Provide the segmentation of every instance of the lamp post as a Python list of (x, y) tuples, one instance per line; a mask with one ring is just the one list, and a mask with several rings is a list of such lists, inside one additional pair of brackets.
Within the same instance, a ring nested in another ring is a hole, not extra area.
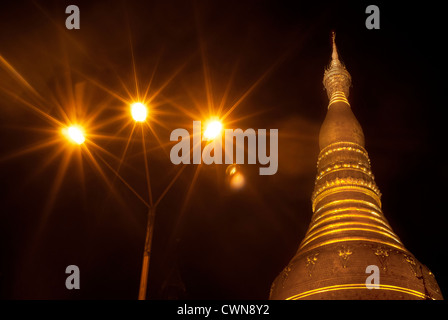
[(147, 220), (146, 233), (144, 250), (143, 255), (142, 268), (140, 282), (139, 293), (138, 300), (145, 300), (147, 291), (148, 275), (151, 251), (154, 226), (155, 210), (155, 206), (151, 206), (148, 211)]
[[(145, 242), (142, 265), (138, 300), (145, 300), (146, 298), (148, 282), (148, 277), (153, 236), (156, 207), (160, 200), (160, 199), (154, 204), (151, 203), (148, 211), (147, 220)], [(222, 123), (216, 120), (214, 121), (210, 121), (206, 127), (204, 133), (204, 137), (208, 140), (212, 140), (218, 136), (222, 129)], [(138, 102), (131, 105), (131, 112), (132, 116), (136, 122), (143, 122), (146, 120), (147, 112), (147, 108), (141, 103)]]
[[(147, 215), (147, 219), (145, 240), (142, 263), (142, 267), (140, 281), (138, 300), (145, 300), (147, 292), (148, 277), (153, 235), (154, 230), (155, 212), (156, 208), (152, 201), (152, 196), (150, 193), (150, 204)], [(145, 122), (148, 114), (148, 110), (146, 105), (140, 102), (135, 102), (130, 105), (130, 109), (131, 115), (135, 122), (141, 123)], [(147, 173), (148, 183), (148, 189), (149, 187), (149, 172)], [(145, 165), (147, 167), (146, 161), (146, 152), (145, 155)], [(142, 139), (144, 133), (142, 129)], [(147, 172), (149, 169), (146, 167)], [(143, 139), (143, 144), (145, 143)], [(151, 193), (151, 190), (148, 191)]]

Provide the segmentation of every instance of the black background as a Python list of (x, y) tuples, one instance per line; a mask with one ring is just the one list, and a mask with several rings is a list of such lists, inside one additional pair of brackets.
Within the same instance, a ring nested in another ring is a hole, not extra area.
[[(311, 218), (311, 201), (318, 151), (318, 132), (326, 111), (327, 99), (322, 83), (323, 72), (331, 53), (330, 31), (336, 29), (339, 54), (354, 79), (349, 99), (363, 130), (376, 181), (382, 193), (383, 210), (392, 227), (408, 249), (435, 274), (443, 294), (448, 286), (448, 279), (444, 271), (446, 235), (445, 197), (447, 172), (445, 161), (446, 52), (443, 13), (437, 6), (427, 3), (375, 3), (380, 9), (380, 30), (368, 30), (365, 26), (367, 2), (203, 1), (15, 1), (2, 4), (0, 12), (0, 53), (48, 103), (39, 102), (39, 109), (62, 121), (57, 105), (69, 109), (70, 93), (75, 86), (84, 87), (84, 99), (75, 106), (88, 117), (98, 111), (95, 121), (96, 133), (113, 138), (90, 137), (94, 142), (118, 158), (122, 156), (132, 124), (125, 126), (129, 119), (106, 122), (125, 113), (127, 105), (98, 85), (129, 99), (120, 78), (135, 95), (131, 46), (141, 89), (145, 87), (154, 72), (149, 96), (163, 87), (153, 102), (157, 113), (150, 125), (163, 144), (163, 149), (147, 127), (146, 136), (153, 193), (157, 198), (179, 169), (169, 161), (170, 132), (177, 127), (191, 131), (192, 122), (208, 112), (207, 87), (204, 80), (204, 64), (211, 83), (212, 100), (216, 109), (230, 80), (230, 89), (224, 110), (228, 110), (253, 84), (260, 80), (229, 116), (230, 128), (279, 129), (279, 170), (274, 176), (258, 176), (258, 165), (242, 165), (247, 182), (243, 190), (233, 192), (226, 186), (225, 165), (201, 166), (196, 182), (188, 193), (198, 165), (188, 165), (158, 207), (150, 272), (148, 296), (153, 299), (181, 298), (190, 299), (267, 299), (271, 282), (292, 257), (305, 233)], [(62, 183), (54, 190), (56, 178), (64, 152), (50, 158), (59, 147), (52, 146), (11, 158), (14, 153), (54, 137), (53, 125), (8, 92), (34, 103), (36, 99), (2, 64), (0, 70), (0, 211), (0, 297), (7, 299), (137, 299), (147, 210), (144, 204), (97, 158), (108, 184), (84, 154), (82, 172), (76, 159), (69, 162)], [(142, 197), (147, 198), (141, 139), (137, 133), (127, 152), (120, 174)], [(81, 30), (67, 30), (65, 8), (71, 4), (79, 5), (81, 15)], [(81, 290), (67, 290), (65, 268), (72, 264), (79, 266), (81, 273)], [(112, 167), (117, 169), (117, 160), (102, 151), (95, 151)], [(192, 116), (175, 106), (179, 106), (199, 117)]]

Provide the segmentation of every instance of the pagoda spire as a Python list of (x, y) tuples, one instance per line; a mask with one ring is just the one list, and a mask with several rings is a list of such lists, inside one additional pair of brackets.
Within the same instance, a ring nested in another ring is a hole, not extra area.
[(350, 142), (364, 147), (364, 136), (362, 128), (351, 110), (348, 98), (351, 85), (351, 76), (344, 64), (340, 61), (335, 39), (336, 35), (333, 30), (332, 37), (332, 49), (331, 62), (324, 72), (323, 83), (329, 99), (328, 109), (326, 118), (321, 128), (319, 138), (319, 144), (321, 150), (327, 146), (337, 142)]
[[(328, 110), (319, 134), (320, 152), (317, 161), (317, 173), (314, 190), (311, 197), (313, 214), (307, 233), (300, 244), (297, 252), (288, 265), (275, 280), (271, 288), (270, 299), (443, 299), (439, 288), (433, 274), (410, 253), (392, 229), (382, 211), (381, 194), (374, 178), (365, 146), (362, 128), (353, 113), (348, 99), (351, 77), (339, 57), (333, 32), (331, 62), (325, 71), (323, 81), (329, 100)], [(366, 267), (374, 265), (380, 269), (380, 290), (370, 290), (366, 285)]]
[(332, 59), (327, 69), (325, 70), (323, 82), (326, 89), (328, 97), (330, 101), (329, 107), (333, 102), (340, 100), (345, 102), (348, 104), (349, 89), (351, 85), (351, 77), (349, 73), (342, 62), (340, 61), (336, 44), (336, 34), (333, 30), (332, 35)]
[(336, 43), (335, 41), (336, 35), (335, 31), (332, 31), (332, 61), (339, 61), (338, 56)]

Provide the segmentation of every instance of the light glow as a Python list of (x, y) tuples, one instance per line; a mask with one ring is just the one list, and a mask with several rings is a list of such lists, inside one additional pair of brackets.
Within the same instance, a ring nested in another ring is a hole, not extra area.
[(233, 164), (233, 165), (228, 166), (226, 170), (226, 174), (228, 175), (230, 188), (234, 190), (238, 190), (244, 187), (245, 183), (245, 178), (238, 165)]
[(147, 107), (143, 104), (139, 102), (138, 102), (131, 104), (131, 114), (133, 118), (136, 122), (143, 122), (146, 120), (147, 116)]
[(82, 128), (78, 126), (71, 126), (67, 128), (64, 128), (63, 131), (64, 135), (68, 138), (69, 141), (75, 144), (82, 145), (80, 144), (84, 143), (85, 139), (84, 133)]
[(216, 138), (221, 132), (222, 128), (222, 124), (220, 121), (216, 120), (212, 121), (210, 121), (207, 125), (203, 135), (208, 140), (212, 140)]
[(232, 176), (230, 181), (230, 185), (232, 189), (237, 190), (241, 189), (245, 184), (245, 179), (243, 175), (241, 173), (237, 172)]

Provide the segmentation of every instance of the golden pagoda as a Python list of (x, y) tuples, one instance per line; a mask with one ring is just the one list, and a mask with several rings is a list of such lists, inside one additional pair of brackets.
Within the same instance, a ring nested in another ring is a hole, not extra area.
[[(277, 277), (271, 287), (270, 299), (294, 300), (303, 299), (323, 300), (342, 299), (346, 300), (361, 299), (400, 300), (443, 299), (442, 295), (433, 273), (407, 250), (390, 226), (381, 209), (381, 194), (375, 182), (371, 169), (369, 157), (365, 147), (363, 131), (352, 111), (348, 100), (351, 77), (348, 71), (339, 59), (333, 32), (333, 46), (331, 63), (325, 71), (323, 82), (329, 98), (328, 110), (319, 134), (320, 151), (317, 162), (317, 174), (314, 190), (311, 197), (313, 214), (308, 230), (295, 255), (290, 262)], [(366, 272), (367, 267), (374, 265), (379, 271), (379, 284), (374, 288), (368, 287), (367, 282), (370, 272)]]

